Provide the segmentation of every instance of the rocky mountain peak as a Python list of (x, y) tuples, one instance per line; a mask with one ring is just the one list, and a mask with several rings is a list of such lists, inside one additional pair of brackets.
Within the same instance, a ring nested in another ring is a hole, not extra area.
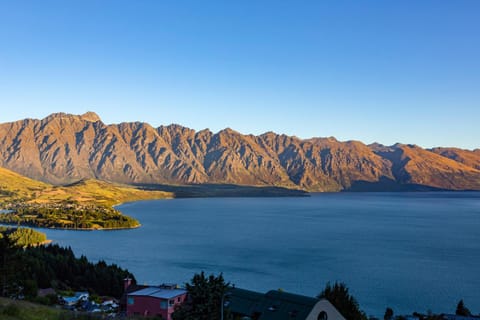
[(78, 120), (90, 122), (94, 122), (101, 121), (100, 117), (94, 112), (89, 111), (82, 115), (78, 115), (70, 114), (62, 112), (54, 113), (44, 118), (42, 121), (46, 122), (50, 122), (56, 120), (62, 120), (66, 119), (69, 120)]
[(220, 131), (214, 134), (209, 130), (196, 131), (180, 125), (172, 125), (155, 128), (146, 123), (135, 122), (109, 125), (98, 123), (101, 119), (95, 112), (88, 112), (82, 115), (55, 113), (42, 120), (29, 120), (0, 124), (0, 165), (32, 178), (56, 184), (65, 184), (84, 179), (94, 178), (122, 183), (185, 184), (196, 183), (235, 184), (265, 186), (282, 186), (317, 191), (366, 190), (390, 188), (394, 190), (413, 188), (464, 190), (480, 190), (480, 152), (450, 148), (440, 148), (427, 150), (415, 145), (398, 144), (388, 147), (377, 143), (368, 146), (358, 141), (339, 142), (335, 137), (304, 139), (268, 131), (260, 136), (245, 135), (229, 128)]
[(89, 111), (80, 116), (81, 119), (86, 121), (93, 122), (101, 121), (101, 118), (95, 112)]

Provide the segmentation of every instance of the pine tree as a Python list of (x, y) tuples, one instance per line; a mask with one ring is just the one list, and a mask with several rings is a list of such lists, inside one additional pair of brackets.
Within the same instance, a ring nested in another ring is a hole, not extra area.
[(463, 299), (458, 302), (456, 310), (456, 315), (465, 316), (471, 316), (471, 312), (470, 311), (464, 304)]
[[(183, 304), (174, 312), (173, 317), (174, 320), (216, 320), (221, 319), (221, 304), (226, 291), (230, 284), (225, 282), (222, 273), (218, 276), (211, 275), (206, 277), (203, 271), (199, 274), (195, 274), (190, 283), (187, 283), (186, 286), (188, 297), (187, 301)], [(226, 311), (224, 319), (228, 319), (227, 313)]]
[(387, 306), (384, 316), (384, 320), (392, 320), (393, 318), (394, 313), (392, 308), (388, 307)]

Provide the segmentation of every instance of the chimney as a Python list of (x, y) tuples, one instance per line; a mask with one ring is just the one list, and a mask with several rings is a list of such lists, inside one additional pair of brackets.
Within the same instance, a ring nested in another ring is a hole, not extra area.
[(126, 292), (129, 286), (132, 285), (133, 280), (130, 278), (128, 277), (123, 280), (124, 282), (124, 291)]

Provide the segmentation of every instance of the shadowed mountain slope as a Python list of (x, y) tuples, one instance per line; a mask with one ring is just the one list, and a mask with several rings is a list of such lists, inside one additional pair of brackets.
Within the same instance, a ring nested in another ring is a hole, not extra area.
[(357, 141), (340, 142), (333, 138), (315, 138), (304, 140), (294, 137), (269, 132), (258, 136), (241, 134), (228, 128), (216, 133), (207, 130), (197, 131), (177, 125), (162, 126), (155, 128), (145, 123), (137, 122), (105, 125), (95, 113), (90, 112), (80, 116), (61, 113), (53, 114), (41, 120), (27, 119), (10, 123), (0, 124), (0, 165), (34, 179), (56, 184), (68, 184), (83, 179), (96, 179), (129, 184), (169, 184), (174, 185), (197, 184), (232, 184), (262, 186), (278, 186), (316, 191), (334, 191), (349, 190), (358, 183), (373, 185), (388, 182), (393, 185), (418, 185), (438, 189), (461, 190), (480, 190), (480, 152), (452, 149), (451, 153), (441, 149), (426, 150), (416, 146), (398, 144), (390, 147), (375, 144), (369, 146)]
[(476, 149), (472, 151), (468, 150), (465, 150), (457, 148), (436, 148), (429, 150), (431, 151), (445, 157), (456, 161), (473, 168), (480, 170), (480, 149)]

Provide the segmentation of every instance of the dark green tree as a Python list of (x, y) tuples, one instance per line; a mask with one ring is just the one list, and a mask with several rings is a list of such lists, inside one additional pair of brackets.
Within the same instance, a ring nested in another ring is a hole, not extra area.
[(7, 236), (0, 237), (0, 296), (8, 296), (18, 294), (18, 286), (16, 285), (17, 279), (16, 269), (17, 263), (17, 255), (16, 253), (17, 249), (13, 241)]
[[(175, 320), (217, 320), (221, 319), (221, 304), (224, 299), (226, 291), (230, 285), (230, 283), (226, 283), (222, 274), (218, 276), (211, 275), (206, 277), (203, 271), (199, 274), (195, 274), (190, 283), (185, 284), (188, 295), (187, 301), (174, 311), (173, 318)], [(229, 319), (228, 310), (224, 310), (224, 319)]]
[(463, 299), (458, 302), (456, 310), (456, 315), (465, 316), (471, 316), (471, 312), (470, 311), (464, 304)]
[(65, 248), (55, 245), (23, 248), (15, 244), (7, 237), (1, 237), (0, 242), (0, 295), (9, 296), (23, 295), (28, 298), (35, 298), (38, 288), (54, 287), (55, 289), (88, 291), (93, 294), (113, 296), (119, 298), (123, 293), (123, 279), (127, 277), (134, 279), (132, 274), (114, 264), (108, 265), (103, 260), (95, 264), (90, 262), (84, 257), (76, 258), (71, 248)]
[(392, 308), (388, 307), (387, 306), (384, 316), (384, 320), (392, 320), (394, 315), (394, 312)]
[(366, 320), (368, 319), (365, 313), (359, 308), (359, 304), (353, 296), (349, 294), (349, 291), (347, 287), (344, 283), (339, 283), (335, 282), (333, 286), (328, 282), (325, 288), (318, 296), (321, 300), (322, 298), (326, 299), (335, 306), (336, 309), (342, 314), (345, 319), (352, 320)]
[(23, 281), (23, 290), (22, 292), (25, 297), (31, 299), (36, 297), (37, 295), (38, 290), (38, 286), (36, 281), (32, 279), (27, 279)]

